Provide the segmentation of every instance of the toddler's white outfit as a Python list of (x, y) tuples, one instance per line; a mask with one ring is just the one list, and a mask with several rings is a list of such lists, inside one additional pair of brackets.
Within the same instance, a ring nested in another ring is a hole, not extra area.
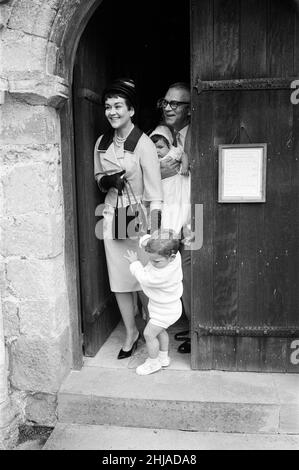
[(148, 309), (151, 323), (166, 329), (180, 318), (182, 311), (182, 307), (181, 298), (183, 290), (182, 278), (183, 278), (180, 253), (178, 252), (173, 260), (163, 268), (155, 268), (150, 262), (144, 267), (139, 260), (130, 264), (130, 271), (136, 278), (140, 284), (143, 291), (149, 298)]

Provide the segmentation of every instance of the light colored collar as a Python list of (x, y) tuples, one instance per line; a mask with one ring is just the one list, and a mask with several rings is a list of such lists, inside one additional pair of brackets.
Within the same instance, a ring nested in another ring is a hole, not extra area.
[(189, 126), (189, 124), (185, 126), (185, 127), (178, 131), (178, 132), (183, 138), (184, 140), (186, 137), (186, 136)]

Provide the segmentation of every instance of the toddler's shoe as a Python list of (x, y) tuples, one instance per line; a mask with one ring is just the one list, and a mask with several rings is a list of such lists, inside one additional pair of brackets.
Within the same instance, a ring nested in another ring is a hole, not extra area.
[(159, 359), (154, 359), (148, 358), (144, 363), (136, 368), (136, 373), (139, 375), (148, 375), (157, 371), (161, 369), (162, 367)]

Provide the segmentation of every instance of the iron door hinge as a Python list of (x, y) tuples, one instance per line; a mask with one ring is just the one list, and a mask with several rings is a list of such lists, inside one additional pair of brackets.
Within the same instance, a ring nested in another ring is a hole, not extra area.
[(266, 90), (291, 89), (291, 85), (294, 80), (296, 80), (296, 77), (288, 77), (286, 78), (262, 78), (240, 79), (221, 80), (207, 81), (202, 81), (199, 77), (196, 82), (194, 86), (197, 90), (198, 94), (208, 91), (235, 91)]
[(284, 338), (295, 337), (299, 337), (299, 326), (291, 326), (287, 327), (281, 326), (217, 326), (201, 325), (199, 324), (195, 330), (199, 336), (227, 336), (250, 337), (277, 337)]

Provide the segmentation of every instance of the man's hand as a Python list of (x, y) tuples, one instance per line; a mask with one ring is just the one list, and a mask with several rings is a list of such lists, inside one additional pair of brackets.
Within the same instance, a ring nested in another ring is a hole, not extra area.
[(179, 172), (180, 162), (170, 157), (169, 158), (164, 160), (160, 162), (160, 167), (161, 175), (162, 179), (172, 176), (173, 176)]
[(138, 258), (137, 253), (131, 250), (127, 250), (127, 255), (124, 255), (124, 259), (125, 258), (131, 263), (136, 262), (134, 261), (138, 261)]
[(191, 244), (195, 239), (195, 232), (191, 231), (191, 227), (190, 224), (188, 224), (183, 227), (183, 232), (184, 238), (182, 239), (182, 243), (186, 246), (190, 246)]

